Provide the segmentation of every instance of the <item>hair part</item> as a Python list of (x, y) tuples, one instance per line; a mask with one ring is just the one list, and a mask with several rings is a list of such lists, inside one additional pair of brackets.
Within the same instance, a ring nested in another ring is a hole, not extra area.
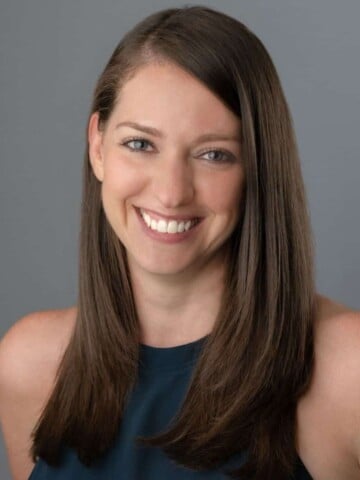
[[(235, 454), (246, 452), (246, 461), (241, 468), (228, 473), (232, 478), (262, 480), (287, 478), (296, 460), (296, 404), (308, 387), (313, 369), (313, 321), (315, 313), (314, 248), (305, 191), (290, 112), (274, 65), (262, 42), (241, 22), (209, 7), (186, 6), (163, 10), (147, 17), (126, 34), (116, 48), (97, 83), (90, 114), (99, 111), (100, 127), (105, 127), (117, 101), (121, 100), (121, 88), (142, 66), (154, 62), (173, 62), (198, 79), (241, 119), (241, 152), (246, 175), (246, 186), (242, 216), (230, 239), (227, 278), (221, 307), (215, 325), (200, 354), (183, 404), (167, 431), (153, 437), (137, 439), (144, 445), (161, 447), (168, 456), (178, 463), (194, 470), (204, 470), (217, 467)], [(41, 457), (54, 466), (59, 463), (62, 446), (66, 445), (76, 450), (81, 461), (89, 465), (111, 447), (117, 434), (126, 402), (138, 378), (139, 326), (124, 248), (106, 219), (101, 200), (101, 185), (92, 171), (87, 148), (84, 161), (79, 260), (78, 311), (74, 331), (58, 369), (55, 386), (33, 433), (32, 458)]]

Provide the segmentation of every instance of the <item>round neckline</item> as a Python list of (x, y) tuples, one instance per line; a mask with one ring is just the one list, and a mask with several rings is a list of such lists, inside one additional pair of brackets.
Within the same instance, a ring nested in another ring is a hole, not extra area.
[(191, 366), (196, 362), (200, 351), (205, 341), (209, 336), (209, 334), (192, 342), (172, 347), (156, 347), (140, 343), (139, 348), (139, 372), (175, 372), (182, 371)]

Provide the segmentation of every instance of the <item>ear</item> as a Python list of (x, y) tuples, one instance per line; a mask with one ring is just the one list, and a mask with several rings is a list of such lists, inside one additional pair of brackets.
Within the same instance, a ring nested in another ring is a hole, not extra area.
[(103, 181), (104, 173), (103, 161), (102, 144), (102, 140), (103, 132), (99, 128), (99, 114), (100, 113), (96, 112), (91, 115), (88, 126), (88, 134), (89, 154), (89, 158), (92, 168), (93, 172), (97, 179), (101, 182)]

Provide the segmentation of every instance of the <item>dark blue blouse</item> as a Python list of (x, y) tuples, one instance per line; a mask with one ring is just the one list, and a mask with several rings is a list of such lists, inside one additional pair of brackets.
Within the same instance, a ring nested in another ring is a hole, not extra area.
[[(186, 393), (192, 370), (206, 336), (196, 341), (175, 347), (163, 348), (140, 345), (139, 379), (125, 410), (120, 429), (113, 447), (99, 460), (90, 467), (85, 466), (78, 460), (75, 450), (65, 449), (60, 466), (53, 468), (40, 458), (37, 462), (28, 480), (123, 480), (198, 480), (202, 479), (213, 480), (224, 480), (228, 479), (222, 471), (225, 467), (232, 468), (241, 464), (242, 456), (233, 457), (219, 469), (203, 472), (193, 471), (177, 465), (166, 456), (160, 448), (148, 447), (138, 447), (133, 440), (140, 435), (147, 436), (158, 433), (166, 427), (181, 405)], [(300, 460), (298, 466), (291, 480), (312, 480)]]

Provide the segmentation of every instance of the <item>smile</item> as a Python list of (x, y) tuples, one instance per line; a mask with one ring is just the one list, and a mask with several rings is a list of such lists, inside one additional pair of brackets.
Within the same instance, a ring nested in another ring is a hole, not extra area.
[(189, 230), (201, 221), (197, 218), (186, 220), (176, 220), (172, 219), (170, 220), (160, 219), (156, 219), (152, 218), (149, 214), (142, 209), (139, 209), (141, 216), (148, 227), (160, 233), (164, 233), (173, 234), (185, 232)]

